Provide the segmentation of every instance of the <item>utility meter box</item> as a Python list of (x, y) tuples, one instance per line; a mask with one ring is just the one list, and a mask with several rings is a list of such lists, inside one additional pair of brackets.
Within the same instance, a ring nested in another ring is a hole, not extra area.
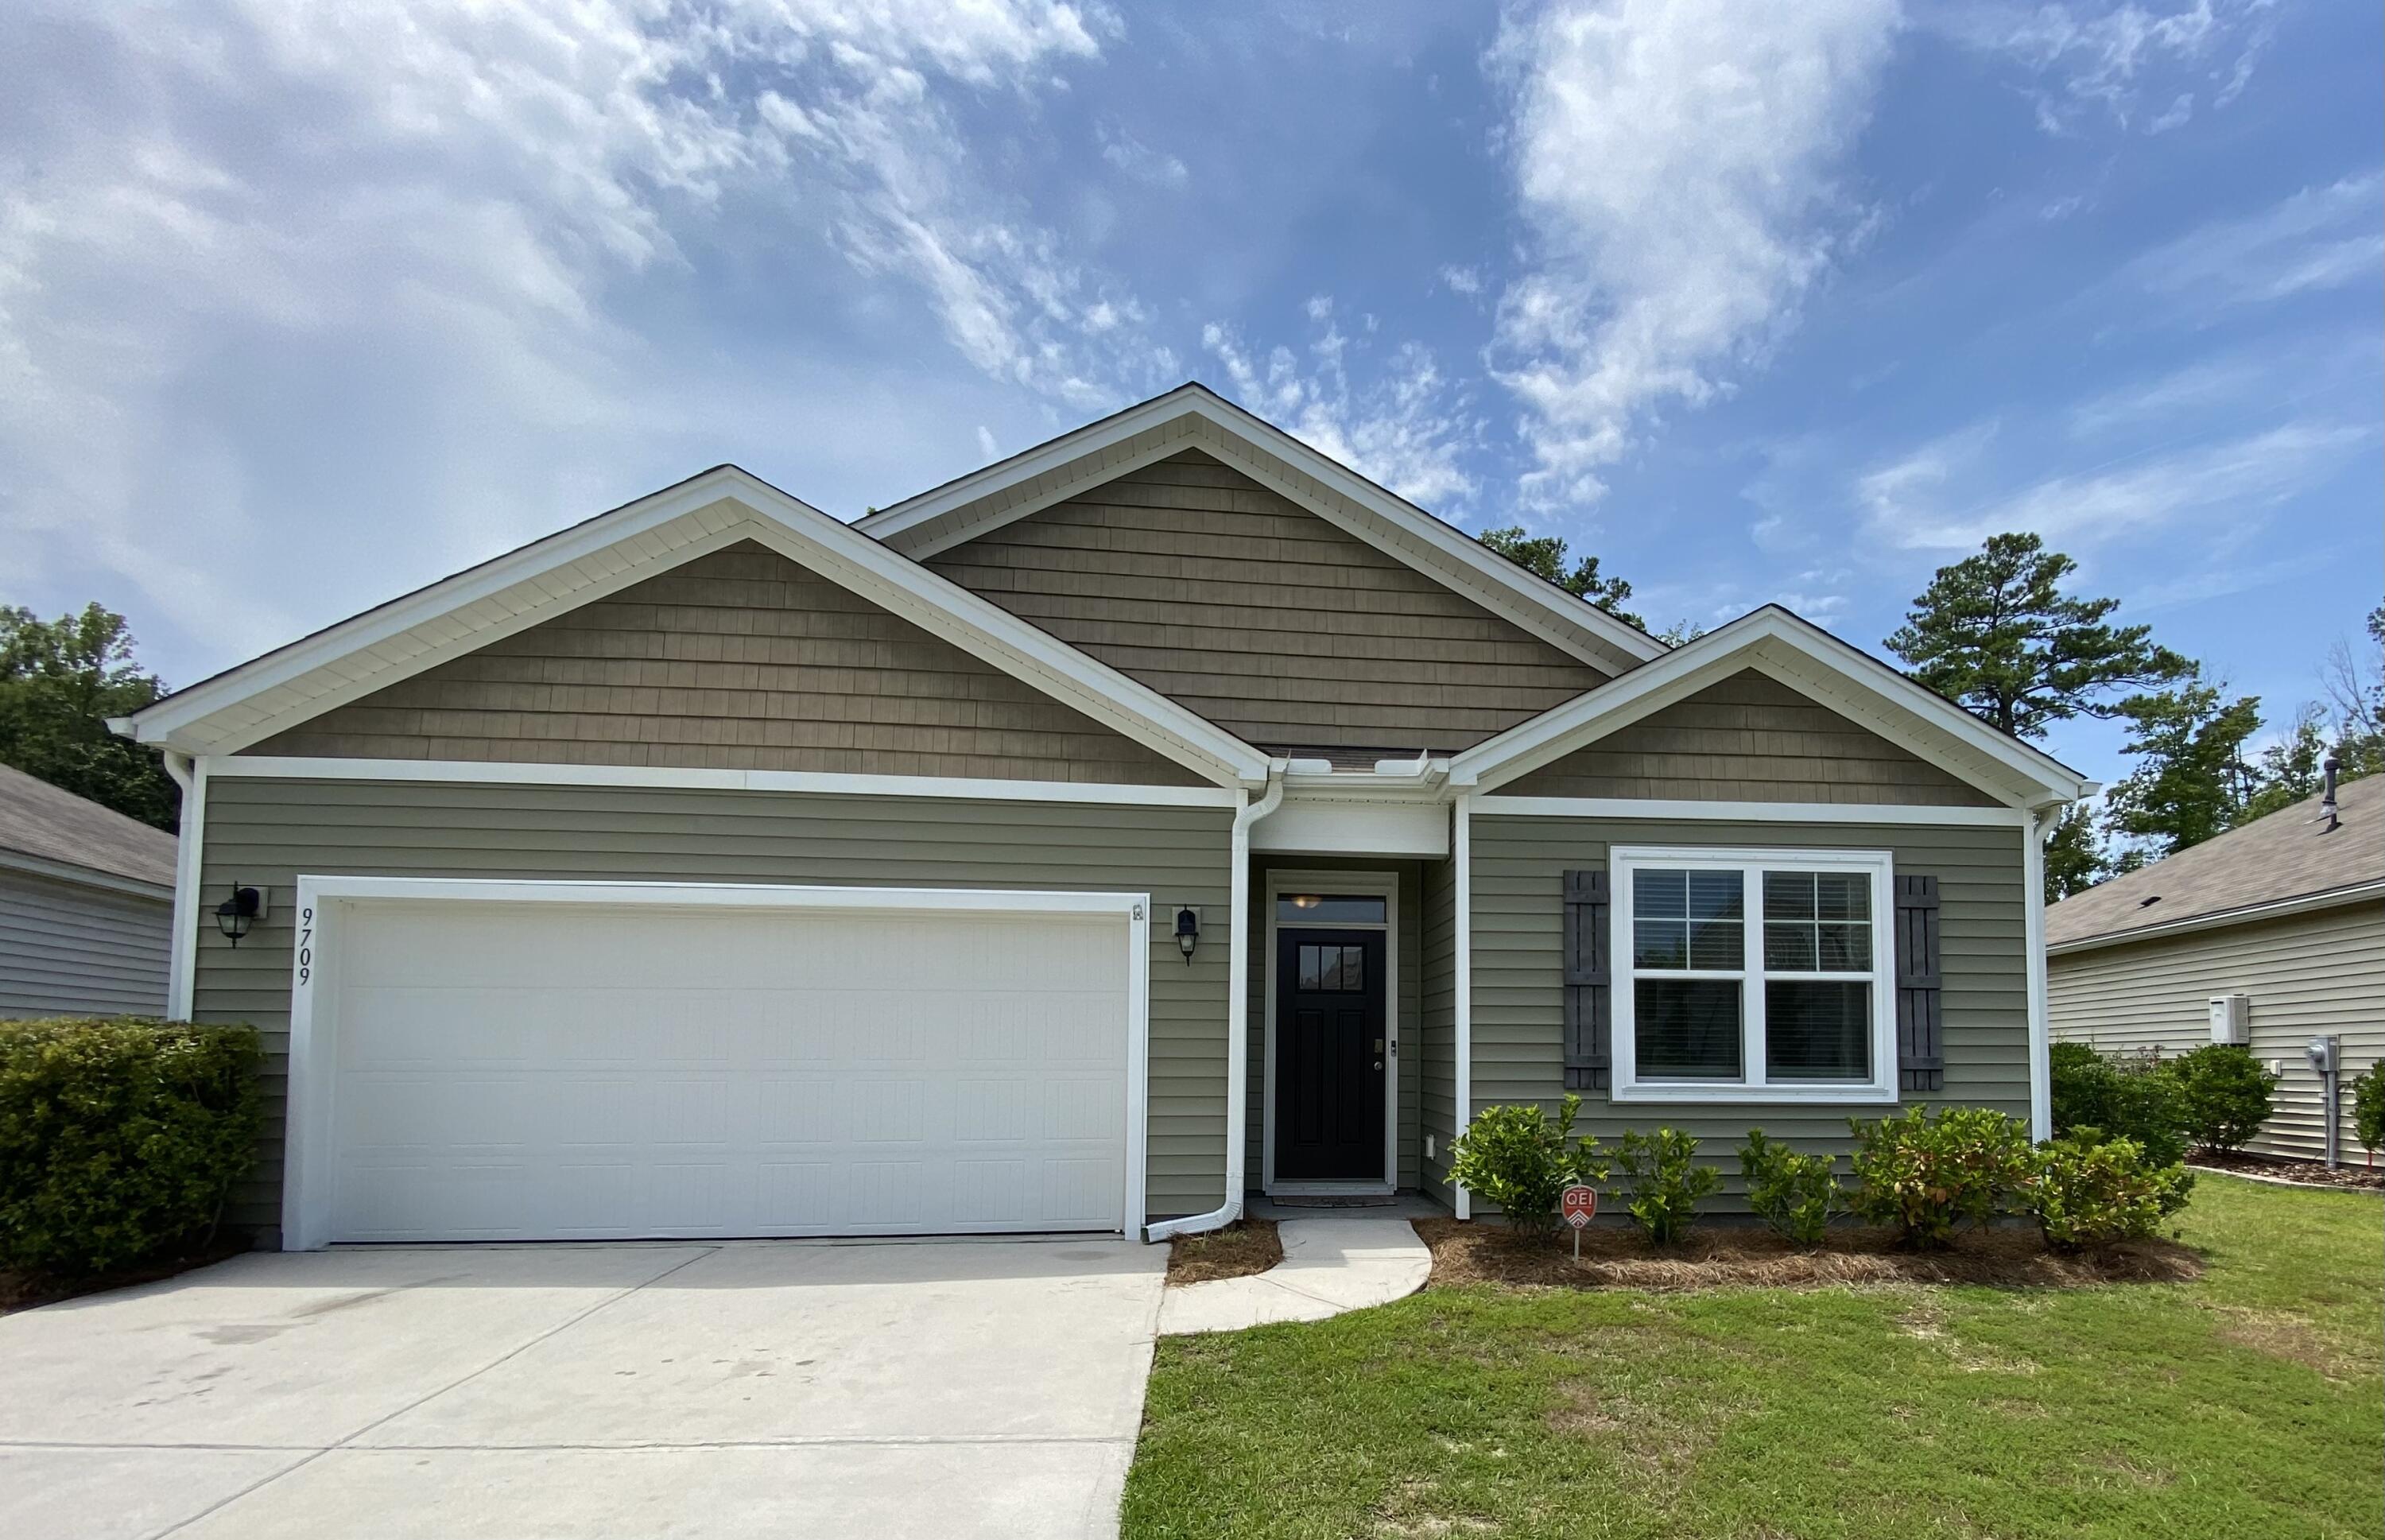
[(2333, 1034), (2312, 1037), (2307, 1044), (2306, 1052), (2309, 1063), (2314, 1071), (2323, 1076), (2338, 1070), (2340, 1057), (2340, 1039)]
[(2251, 996), (2245, 994), (2230, 994), (2209, 997), (2210, 1039), (2214, 1044), (2241, 1045), (2249, 1045)]

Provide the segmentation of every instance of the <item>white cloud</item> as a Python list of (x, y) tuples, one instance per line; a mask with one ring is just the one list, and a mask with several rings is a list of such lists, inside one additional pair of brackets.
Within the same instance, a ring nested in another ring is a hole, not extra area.
[(1430, 352), (1414, 342), (1395, 348), (1370, 386), (1354, 390), (1349, 374), (1350, 341), (1333, 321), (1330, 298), (1317, 295), (1306, 308), (1320, 329), (1309, 344), (1307, 367), (1288, 346), (1277, 345), (1261, 357), (1228, 325), (1212, 322), (1204, 328), (1203, 344), (1223, 365), (1234, 393), (1245, 406), (1326, 454), (1422, 507), (1444, 514), (1472, 498), (1478, 483), (1464, 469), (1463, 458), (1480, 429), (1465, 394), (1442, 377)]
[(2143, 254), (2121, 269), (2122, 283), (2194, 305), (2267, 303), (2311, 290), (2373, 283), (2385, 255), (2385, 230), (2380, 230), (2379, 213), (2385, 180), (2374, 172), (2294, 194), (2252, 217), (2211, 223)]
[(2236, 437), (2154, 450), (2017, 487), (2001, 486), (1987, 450), (1998, 434), (1995, 423), (1979, 424), (1929, 444), (1858, 477), (1854, 490), (1871, 535), (1896, 547), (1912, 550), (1968, 550), (2003, 531), (2033, 531), (2056, 545), (2084, 550), (2154, 535), (2180, 537), (2196, 525), (2223, 518), (2239, 536), (2257, 525), (2277, 504), (2314, 484), (2378, 435), (2373, 428), (2324, 420), (2303, 420)]
[(1133, 180), (1164, 188), (1180, 188), (1189, 181), (1189, 169), (1180, 157), (1154, 149), (1120, 128), (1109, 127), (1100, 133), (1101, 152), (1105, 160)]
[(1968, 1), (1922, 9), (1922, 23), (1972, 48), (2009, 57), (2024, 68), (2033, 84), (2027, 94), (2041, 131), (2058, 135), (2078, 132), (2094, 117), (2104, 117), (2125, 128), (2136, 120), (2148, 92), (2168, 105), (2144, 126), (2149, 134), (2182, 127), (2195, 107), (2195, 91), (2172, 89), (2180, 82), (2222, 80), (2209, 99), (2213, 107), (2226, 107), (2244, 89), (2275, 33), (2275, 0), (2188, 0), (2149, 6), (2135, 0), (2023, 5)]
[(1660, 5), (1656, 0), (1577, 0), (1507, 25), (1493, 57), (1515, 99), (1511, 145), (1520, 201), (1533, 233), (1530, 269), (1502, 294), (1492, 354), (1498, 378), (1522, 402), (1535, 468), (1523, 479), (1526, 502), (1545, 505), (1594, 498), (1604, 490), (1599, 471), (1629, 455), (1655, 415), (1669, 404), (1699, 405), (1728, 390), (1734, 372), (1756, 363), (1842, 250), (1863, 232), (1866, 220), (1831, 179), (1863, 124), (1898, 20), (1894, 0), (1810, 0), (1795, 6), (1751, 6), (1729, 0)]
[(1484, 276), (1480, 267), (1447, 265), (1441, 269), (1439, 274), (1441, 282), (1453, 293), (1467, 296), (1480, 295), (1485, 285)]
[[(990, 0), (955, 9), (924, 0), (727, 0), (697, 10), (658, 0), (223, 2), (213, 6), (16, 8), (0, 16), (0, 97), (10, 101), (10, 146), (0, 159), (0, 532), (18, 578), (132, 598), (225, 656), (325, 620), (326, 586), (302, 575), (329, 562), (360, 605), (393, 578), (370, 558), (403, 526), (406, 559), (458, 566), (686, 464), (684, 444), (762, 445), (824, 428), (899, 462), (919, 424), (915, 394), (888, 409), (919, 314), (987, 376), (1077, 408), (1109, 405), (1174, 362), (1138, 333), (1144, 309), (977, 174), (966, 112), (1002, 110), (1094, 61), (1118, 24), (1105, 10), (1037, 0)], [(632, 301), (701, 309), (730, 224), (739, 264), (783, 268), (791, 303), (851, 307), (888, 357), (867, 385), (822, 386), (820, 367), (757, 336), (730, 356), (678, 357)], [(298, 488), (343, 488), (310, 507)]]

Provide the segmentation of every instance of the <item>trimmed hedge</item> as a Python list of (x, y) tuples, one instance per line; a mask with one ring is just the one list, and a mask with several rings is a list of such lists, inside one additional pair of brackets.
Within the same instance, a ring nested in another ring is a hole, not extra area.
[(264, 1056), (255, 1029), (127, 1019), (57, 1019), (0, 1022), (0, 1267), (67, 1275), (97, 1273), (136, 1263), (212, 1233), (231, 1186), (253, 1168), (262, 1121), (258, 1071)]

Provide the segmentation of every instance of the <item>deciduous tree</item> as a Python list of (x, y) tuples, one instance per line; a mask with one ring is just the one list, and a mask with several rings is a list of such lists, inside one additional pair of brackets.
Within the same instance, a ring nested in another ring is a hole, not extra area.
[(180, 795), (156, 750), (111, 735), (105, 721), (145, 707), (165, 693), (164, 684), (136, 663), (133, 642), (123, 618), (93, 602), (80, 614), (44, 622), (24, 607), (0, 607), (0, 762), (160, 829), (177, 828)]

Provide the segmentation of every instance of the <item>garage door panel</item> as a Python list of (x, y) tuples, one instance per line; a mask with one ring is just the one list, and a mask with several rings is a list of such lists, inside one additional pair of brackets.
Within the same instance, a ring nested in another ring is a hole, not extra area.
[(538, 904), (358, 904), (340, 924), (335, 962), (331, 1197), (333, 1239), (556, 1238), (1115, 1227), (1125, 1202), (1127, 1007), (1122, 917), (903, 915), (655, 907), (628, 916)]

